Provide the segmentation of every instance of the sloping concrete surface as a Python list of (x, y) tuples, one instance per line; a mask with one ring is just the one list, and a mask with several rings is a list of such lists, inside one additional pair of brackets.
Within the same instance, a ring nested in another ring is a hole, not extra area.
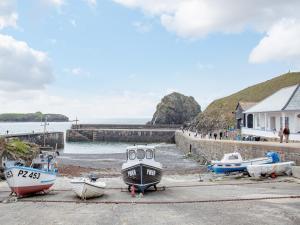
[[(208, 181), (200, 182), (198, 175), (175, 176), (165, 176), (159, 187), (166, 186), (166, 191), (149, 192), (142, 196), (131, 197), (121, 179), (117, 177), (103, 179), (108, 187), (104, 196), (100, 198), (84, 201), (79, 200), (70, 189), (69, 178), (59, 177), (53, 189), (48, 195), (42, 195), (20, 199), (15, 203), (0, 203), (0, 218), (1, 224), (138, 224), (173, 224), (264, 224), (300, 224), (300, 198), (295, 198), (300, 195), (300, 180), (288, 177), (280, 177), (276, 179), (269, 179), (258, 181), (247, 178), (238, 179), (226, 178), (218, 179), (212, 182)], [(7, 199), (9, 194), (9, 190), (5, 182), (0, 182), (0, 201)]]

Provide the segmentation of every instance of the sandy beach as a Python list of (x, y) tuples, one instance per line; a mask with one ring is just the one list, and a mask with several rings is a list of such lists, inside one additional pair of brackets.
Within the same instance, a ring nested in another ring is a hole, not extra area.
[[(122, 164), (126, 161), (125, 148), (124, 153), (104, 154), (66, 154), (62, 153), (58, 158), (58, 162), (59, 170), (60, 175), (69, 176), (74, 176), (87, 175), (88, 173), (92, 173), (96, 174), (100, 177), (104, 177), (121, 176), (121, 168)], [(179, 149), (173, 144), (160, 144), (156, 149), (156, 160), (162, 163), (163, 169), (165, 175), (196, 174), (206, 171), (206, 168), (201, 167), (200, 165), (191, 158), (186, 157), (180, 149)]]

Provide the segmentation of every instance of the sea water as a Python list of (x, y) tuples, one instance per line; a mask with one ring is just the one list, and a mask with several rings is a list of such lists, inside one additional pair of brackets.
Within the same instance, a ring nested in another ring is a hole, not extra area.
[[(120, 153), (124, 153), (124, 150), (133, 143), (127, 143), (105, 142), (84, 142), (80, 143), (74, 142), (76, 143), (65, 143), (65, 147), (63, 150), (64, 153), (73, 154), (99, 154)], [(43, 132), (44, 128), (42, 123), (38, 122), (23, 122), (13, 123), (9, 122), (7, 123), (0, 123), (0, 135), (3, 135), (7, 133), (11, 134), (39, 132)], [(91, 121), (87, 121), (84, 123), (89, 123), (94, 124), (92, 123), (107, 124), (144, 124), (151, 119), (146, 119), (102, 119)], [(71, 128), (72, 122), (50, 122), (47, 126), (47, 131), (50, 132), (58, 131), (61, 132), (66, 132), (66, 130)]]

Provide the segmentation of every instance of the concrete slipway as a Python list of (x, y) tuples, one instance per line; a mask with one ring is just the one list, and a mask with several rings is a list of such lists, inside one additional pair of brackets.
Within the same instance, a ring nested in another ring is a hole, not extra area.
[(0, 224), (101, 224), (134, 224), (138, 225), (155, 224), (220, 224), (273, 224), (300, 224), (300, 179), (283, 177), (272, 180), (254, 181), (248, 178), (238, 179), (227, 178), (216, 181), (209, 181), (199, 182), (199, 175), (187, 175), (183, 176), (175, 175), (165, 176), (160, 186), (166, 186), (166, 191), (152, 192), (146, 193), (145, 196), (132, 198), (126, 189), (120, 177), (104, 179), (109, 186), (104, 197), (84, 202), (75, 197), (69, 186), (69, 178), (60, 177), (52, 191), (47, 195), (43, 195), (21, 199), (14, 203), (4, 203), (10, 191), (5, 182), (0, 182)]

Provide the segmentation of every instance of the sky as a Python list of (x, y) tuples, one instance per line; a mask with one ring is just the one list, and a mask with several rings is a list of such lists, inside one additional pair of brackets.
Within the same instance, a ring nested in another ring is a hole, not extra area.
[(61, 113), (73, 118), (77, 117), (84, 120), (102, 118), (148, 118), (152, 116), (158, 103), (163, 96), (175, 91), (195, 98), (203, 109), (213, 100), (233, 93), (247, 87), (287, 72), (300, 70), (300, 0), (254, 0), (250, 1), (238, 0), (28, 0), (0, 0), (0, 113), (13, 112), (28, 112)]

